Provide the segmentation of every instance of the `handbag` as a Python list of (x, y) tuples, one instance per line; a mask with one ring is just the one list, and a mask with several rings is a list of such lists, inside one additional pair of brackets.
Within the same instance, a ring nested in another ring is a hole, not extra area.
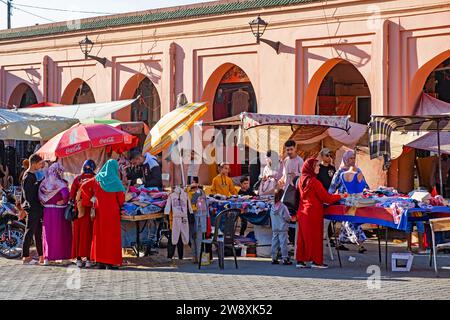
[(71, 201), (70, 201), (65, 209), (64, 216), (66, 220), (71, 222), (77, 218), (77, 215), (74, 207), (74, 203)]
[(287, 186), (283, 195), (282, 200), (281, 198), (282, 203), (286, 205), (291, 215), (295, 215), (297, 213), (299, 206), (300, 198), (300, 194), (298, 189), (297, 182), (301, 180), (296, 177), (292, 183)]
[(97, 199), (96, 198), (95, 186), (94, 188), (94, 194), (92, 198), (91, 197), (92, 206), (90, 210), (90, 216), (92, 220), (94, 220), (96, 216), (96, 211), (95, 207)]

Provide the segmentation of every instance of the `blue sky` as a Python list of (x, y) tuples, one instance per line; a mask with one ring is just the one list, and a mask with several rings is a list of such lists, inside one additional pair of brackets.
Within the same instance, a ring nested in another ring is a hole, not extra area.
[[(73, 11), (84, 11), (104, 13), (122, 13), (165, 7), (206, 2), (212, 1), (204, 0), (80, 0), (72, 1), (50, 0), (13, 0), (13, 5), (16, 5), (17, 9), (13, 9), (12, 24), (12, 28), (28, 26), (49, 23), (52, 21), (64, 21), (85, 18), (104, 14), (80, 13), (48, 10), (26, 7), (27, 6), (34, 6), (61, 9)], [(7, 25), (7, 11), (6, 0), (0, 0), (0, 29), (6, 29)], [(26, 13), (20, 10), (29, 11)], [(34, 14), (38, 16), (31, 15), (30, 13)]]

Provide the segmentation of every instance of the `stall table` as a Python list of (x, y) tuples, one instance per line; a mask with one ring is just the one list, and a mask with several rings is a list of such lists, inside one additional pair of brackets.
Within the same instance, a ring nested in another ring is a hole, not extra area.
[[(377, 234), (379, 251), (379, 260), (381, 264), (381, 254), (380, 231), (379, 227), (385, 227), (386, 231), (385, 236), (385, 261), (386, 271), (388, 268), (388, 228), (405, 231), (407, 230), (408, 222), (419, 221), (427, 221), (431, 218), (450, 216), (450, 207), (446, 207), (436, 206), (431, 209), (415, 208), (405, 210), (398, 221), (395, 221), (393, 211), (392, 209), (383, 207), (371, 206), (356, 208), (353, 214), (348, 214), (350, 207), (343, 205), (333, 205), (326, 208), (324, 218), (333, 222), (333, 227), (335, 235), (336, 245), (337, 252), (340, 266), (342, 266), (335, 226), (335, 222), (342, 222), (347, 221), (360, 224), (374, 224), (378, 226), (378, 230)], [(421, 212), (420, 216), (416, 215)]]
[(159, 213), (131, 216), (121, 215), (121, 219), (122, 221), (126, 221), (135, 222), (136, 230), (136, 256), (139, 257), (140, 236), (141, 231), (140, 228), (140, 222), (145, 220), (146, 224), (149, 220), (153, 220), (158, 219), (164, 217), (164, 214), (165, 213), (161, 212)]

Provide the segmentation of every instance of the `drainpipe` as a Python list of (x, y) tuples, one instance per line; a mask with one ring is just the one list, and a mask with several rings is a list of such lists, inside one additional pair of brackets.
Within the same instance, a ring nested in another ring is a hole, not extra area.
[(43, 63), (43, 76), (44, 80), (43, 85), (43, 102), (48, 102), (49, 100), (49, 69), (48, 71), (49, 65), (49, 58), (48, 56), (44, 56)]

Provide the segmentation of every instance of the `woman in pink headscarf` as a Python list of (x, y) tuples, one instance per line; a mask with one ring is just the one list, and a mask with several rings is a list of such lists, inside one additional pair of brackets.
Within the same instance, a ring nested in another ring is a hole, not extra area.
[(44, 207), (43, 222), (43, 236), (44, 262), (47, 265), (50, 261), (71, 259), (71, 243), (72, 237), (71, 222), (66, 220), (64, 214), (69, 198), (70, 193), (68, 187), (68, 183), (63, 179), (64, 167), (58, 163), (54, 163), (49, 168), (44, 179), (39, 188), (39, 198)]

